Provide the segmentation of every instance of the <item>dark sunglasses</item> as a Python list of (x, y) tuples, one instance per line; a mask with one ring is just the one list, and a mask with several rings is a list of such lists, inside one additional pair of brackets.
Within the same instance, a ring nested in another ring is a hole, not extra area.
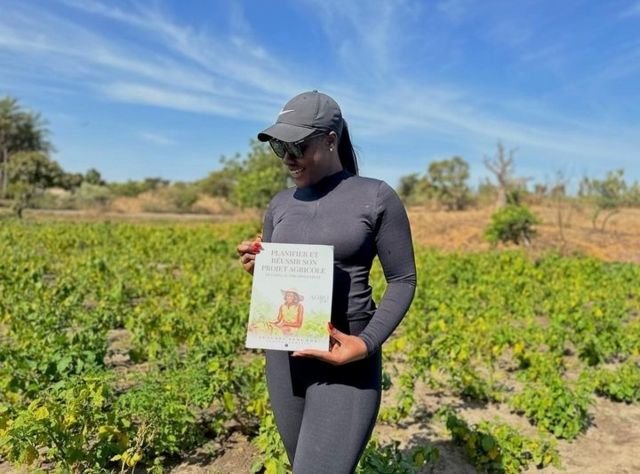
[(326, 134), (328, 132), (322, 131), (321, 132), (315, 133), (297, 142), (286, 142), (273, 138), (269, 142), (270, 145), (274, 152), (279, 158), (284, 159), (286, 153), (298, 159), (302, 158), (309, 144), (310, 139)]

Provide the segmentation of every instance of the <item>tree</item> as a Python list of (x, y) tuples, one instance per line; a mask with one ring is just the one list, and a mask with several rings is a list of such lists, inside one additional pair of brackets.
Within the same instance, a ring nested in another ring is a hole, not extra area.
[(224, 156), (220, 157), (220, 162), (223, 166), (222, 169), (210, 172), (208, 176), (200, 180), (195, 183), (199, 190), (204, 193), (214, 197), (221, 197), (229, 199), (238, 178), (242, 171), (242, 167), (240, 155), (237, 155), (233, 158), (229, 159)]
[(434, 191), (426, 175), (421, 176), (417, 173), (413, 173), (402, 177), (401, 176), (397, 191), (400, 198), (408, 205), (423, 203), (434, 197)]
[(636, 207), (640, 205), (640, 184), (638, 181), (634, 181), (634, 183), (629, 186), (626, 193), (626, 201), (627, 205)]
[(619, 169), (614, 171), (609, 171), (604, 180), (592, 179), (584, 177), (579, 186), (579, 196), (586, 198), (594, 203), (595, 209), (592, 219), (592, 225), (595, 230), (597, 224), (597, 220), (601, 213), (606, 214), (601, 224), (601, 230), (604, 230), (609, 219), (614, 215), (619, 212), (619, 208), (624, 204), (627, 194), (627, 186), (624, 177), (624, 169)]
[(103, 186), (107, 183), (102, 179), (100, 172), (94, 168), (90, 168), (85, 174), (84, 178), (84, 182), (93, 185), (99, 186)]
[(269, 145), (252, 139), (251, 144), (251, 150), (243, 161), (236, 159), (234, 164), (229, 162), (229, 166), (237, 166), (239, 172), (230, 195), (231, 202), (241, 207), (248, 207), (265, 208), (273, 196), (281, 190), (287, 187), (289, 176), (288, 170), (283, 165), (280, 159), (274, 154)]
[(427, 175), (427, 179), (434, 192), (436, 199), (449, 210), (462, 210), (467, 207), (470, 201), (470, 190), (466, 183), (469, 177), (469, 166), (467, 162), (460, 157), (455, 156), (448, 160), (434, 161), (429, 164)]
[(68, 191), (72, 191), (80, 187), (84, 180), (84, 176), (80, 173), (69, 173), (65, 172), (61, 179), (60, 186)]
[(26, 111), (22, 109), (15, 98), (7, 96), (0, 101), (0, 161), (1, 167), (0, 171), (1, 183), (0, 197), (5, 197), (9, 180), (8, 169), (10, 160), (16, 153), (32, 151), (47, 154), (53, 149), (47, 138), (48, 131), (43, 120), (39, 114)]
[(7, 166), (9, 158), (9, 152), (13, 150), (13, 146), (17, 130), (18, 116), (20, 112), (18, 107), (17, 100), (7, 96), (0, 101), (0, 162), (3, 166), (0, 170), (1, 182), (2, 189), (0, 193), (0, 197), (5, 197), (6, 186), (8, 174), (7, 173)]
[(556, 170), (555, 179), (550, 185), (549, 196), (556, 209), (556, 219), (563, 248), (566, 244), (565, 229), (571, 225), (571, 215), (574, 207), (571, 203), (571, 200), (567, 198), (566, 190), (569, 183), (569, 178), (567, 178), (562, 170)]
[(514, 178), (514, 156), (517, 149), (512, 149), (505, 153), (504, 145), (499, 140), (495, 156), (492, 160), (485, 156), (483, 161), (486, 167), (493, 173), (496, 178), (498, 192), (496, 205), (497, 209), (504, 206), (508, 203), (515, 204), (519, 204), (521, 200), (521, 193), (526, 187), (526, 182), (532, 178)]
[(57, 162), (51, 160), (42, 152), (35, 152), (20, 152), (13, 155), (7, 174), (8, 178), (9, 188), (14, 199), (14, 210), (18, 217), (22, 217), (23, 209), (28, 206), (33, 196), (40, 190), (50, 187), (60, 185), (64, 176), (64, 172)]
[(417, 190), (418, 185), (421, 179), (418, 173), (412, 173), (414, 174), (407, 175), (400, 178), (400, 182), (397, 191), (399, 196), (403, 201), (407, 203), (411, 201), (415, 195)]
[(129, 180), (125, 182), (112, 182), (107, 184), (108, 187), (111, 193), (118, 196), (135, 197), (145, 192), (152, 191), (162, 188), (168, 187), (171, 181), (158, 177), (148, 177), (141, 181)]

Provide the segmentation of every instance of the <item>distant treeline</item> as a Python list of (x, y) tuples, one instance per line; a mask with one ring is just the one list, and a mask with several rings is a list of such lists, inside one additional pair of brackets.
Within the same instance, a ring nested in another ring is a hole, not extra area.
[[(201, 196), (220, 198), (238, 208), (264, 208), (274, 194), (291, 184), (287, 171), (268, 146), (256, 141), (251, 141), (251, 150), (244, 156), (220, 157), (221, 166), (203, 178), (192, 182), (175, 182), (159, 177), (151, 177), (123, 182), (106, 182), (97, 169), (89, 169), (85, 174), (66, 171), (49, 156), (54, 149), (49, 139), (49, 132), (40, 115), (26, 110), (14, 98), (6, 97), (0, 101), (0, 198), (10, 199), (18, 215), (27, 207), (80, 208), (95, 206), (105, 206), (118, 197), (136, 197), (151, 193), (160, 197), (169, 204), (163, 208), (177, 212), (191, 212)], [(584, 177), (580, 182), (576, 196), (567, 196), (568, 179), (558, 174), (552, 183), (530, 183), (531, 179), (516, 176), (514, 172), (514, 150), (506, 151), (499, 142), (494, 157), (484, 159), (484, 163), (495, 179), (486, 179), (474, 188), (469, 183), (469, 164), (459, 156), (428, 163), (425, 173), (415, 173), (401, 177), (397, 190), (399, 195), (407, 205), (418, 205), (455, 211), (495, 203), (499, 205), (542, 202), (543, 200), (576, 199), (592, 204), (599, 210), (617, 209), (622, 206), (640, 206), (640, 186), (638, 182), (628, 183), (625, 179), (623, 170), (613, 170), (600, 179)]]

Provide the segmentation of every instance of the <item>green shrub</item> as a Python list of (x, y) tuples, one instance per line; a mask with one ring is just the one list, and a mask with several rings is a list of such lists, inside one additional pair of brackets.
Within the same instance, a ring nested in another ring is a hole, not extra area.
[(491, 223), (485, 232), (485, 236), (488, 241), (494, 245), (500, 242), (505, 243), (512, 242), (518, 245), (522, 243), (529, 246), (532, 238), (535, 234), (534, 225), (541, 222), (526, 206), (523, 206), (510, 204), (501, 208), (491, 216)]
[(595, 390), (597, 394), (610, 398), (615, 401), (631, 403), (640, 401), (640, 367), (632, 362), (628, 362), (613, 370), (601, 369), (595, 372), (594, 377), (596, 386)]
[(125, 182), (112, 182), (107, 185), (114, 196), (136, 197), (143, 193), (166, 187), (169, 185), (169, 181), (161, 178), (155, 178), (145, 178), (144, 180), (140, 181), (129, 180)]
[(75, 209), (76, 207), (74, 200), (74, 196), (70, 193), (62, 194), (55, 194), (48, 192), (45, 192), (38, 194), (32, 199), (30, 207), (36, 209), (53, 209), (57, 210), (64, 209)]
[(573, 439), (586, 429), (589, 423), (588, 406), (593, 403), (593, 399), (583, 385), (574, 389), (570, 388), (559, 376), (553, 376), (542, 381), (527, 384), (523, 390), (512, 398), (510, 402), (513, 408), (520, 413), (524, 414), (533, 424), (551, 433), (557, 438), (568, 439)]
[[(0, 417), (0, 454), (13, 462), (33, 467), (38, 460), (55, 463), (56, 467), (63, 472), (86, 472), (90, 469), (106, 465), (111, 457), (126, 447), (129, 441), (123, 427), (108, 409), (114, 398), (109, 376), (104, 374), (79, 377), (55, 384), (48, 390), (44, 391), (26, 407), (18, 410), (15, 416), (4, 420)], [(3, 408), (0, 404), (0, 416)]]
[(170, 187), (164, 189), (167, 191), (166, 195), (172, 205), (180, 212), (187, 212), (191, 210), (191, 208), (196, 202), (198, 198), (198, 192), (195, 186), (188, 185), (180, 183), (177, 183)]
[(382, 446), (376, 439), (372, 439), (365, 450), (356, 470), (356, 474), (366, 474), (370, 473), (385, 474), (410, 474), (424, 472), (424, 467), (429, 464), (434, 464), (439, 458), (439, 450), (434, 446), (428, 444), (416, 446), (404, 451), (399, 449), (400, 442), (396, 440)]
[(183, 183), (176, 183), (172, 185), (160, 188), (153, 192), (154, 199), (144, 204), (143, 209), (148, 212), (162, 212), (185, 213), (193, 212), (192, 206), (197, 202), (199, 194), (196, 186)]
[(448, 407), (440, 412), (445, 421), (447, 430), (451, 433), (454, 443), (463, 446), (469, 459), (480, 472), (515, 474), (527, 469), (531, 463), (540, 468), (550, 465), (560, 467), (559, 455), (554, 441), (540, 437), (536, 439), (525, 436), (507, 424), (497, 421), (483, 421), (476, 425), (470, 425)]
[(82, 208), (84, 207), (101, 206), (107, 205), (111, 199), (111, 191), (105, 186), (90, 184), (84, 181), (81, 186), (76, 191), (74, 195), (74, 200), (77, 207)]

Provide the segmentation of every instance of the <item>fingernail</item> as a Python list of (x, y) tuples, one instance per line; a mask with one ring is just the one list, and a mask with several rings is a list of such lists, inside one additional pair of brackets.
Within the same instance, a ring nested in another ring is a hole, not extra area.
[(333, 331), (334, 330), (334, 326), (333, 325), (329, 320), (328, 325), (329, 331)]

